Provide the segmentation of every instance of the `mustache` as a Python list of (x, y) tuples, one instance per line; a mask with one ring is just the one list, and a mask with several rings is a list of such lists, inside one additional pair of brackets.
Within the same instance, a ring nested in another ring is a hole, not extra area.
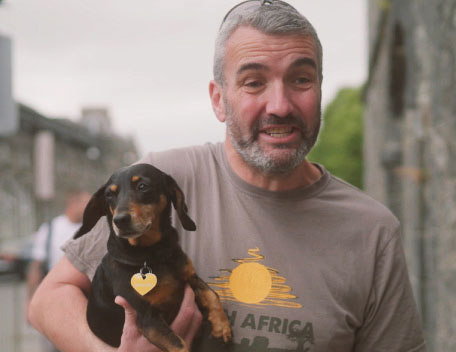
[[(273, 114), (267, 115), (255, 121), (251, 128), (251, 132), (250, 137), (246, 140), (239, 140), (238, 142), (241, 147), (246, 147), (253, 144), (257, 141), (261, 130), (265, 127), (269, 125), (292, 125), (299, 129), (304, 139), (308, 133), (308, 127), (304, 120), (298, 116), (291, 113), (284, 117), (280, 117)], [(228, 124), (233, 121), (228, 120)]]
[(284, 117), (280, 117), (276, 115), (271, 114), (257, 120), (252, 127), (252, 137), (256, 139), (261, 130), (265, 127), (269, 125), (292, 125), (300, 129), (303, 134), (307, 131), (308, 127), (304, 120), (298, 116), (293, 114), (289, 114)]

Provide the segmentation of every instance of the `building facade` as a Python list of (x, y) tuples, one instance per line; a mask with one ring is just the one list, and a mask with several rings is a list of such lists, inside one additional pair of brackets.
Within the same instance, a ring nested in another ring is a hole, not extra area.
[(105, 126), (103, 131), (93, 131), (90, 127), (97, 118), (105, 122), (109, 120), (106, 111), (101, 114), (99, 109), (85, 110), (87, 116), (81, 119), (85, 124), (63, 119), (54, 119), (48, 118), (23, 105), (18, 105), (19, 129), (14, 133), (0, 138), (0, 250), (2, 243), (28, 237), (44, 221), (60, 213), (64, 209), (66, 194), (73, 189), (85, 189), (92, 192), (105, 182), (111, 173), (116, 169), (134, 162), (138, 157), (135, 145), (131, 139), (119, 137)]
[(369, 77), (365, 93), (365, 141), (364, 145), (365, 187), (367, 192), (390, 207), (401, 221), (404, 242), (413, 288), (421, 313), (429, 351), (454, 351), (456, 347), (456, 98), (456, 0), (369, 0)]
[[(62, 212), (67, 192), (76, 189), (85, 189), (92, 192), (105, 182), (114, 170), (134, 162), (138, 157), (134, 143), (131, 139), (121, 138), (111, 131), (109, 117), (105, 109), (84, 109), (81, 121), (77, 123), (63, 119), (50, 119), (23, 105), (18, 105), (17, 114), (18, 119), (16, 132), (2, 133), (0, 137), (0, 255), (27, 255), (23, 251), (33, 243), (33, 234), (42, 222)], [(38, 333), (25, 320), (25, 305), (27, 294), (26, 286), (23, 280), (26, 267), (14, 265), (14, 271), (4, 270), (0, 260), (0, 309), (4, 318), (0, 324), (0, 351), (10, 352), (19, 351), (39, 352), (44, 350), (43, 342)], [(5, 118), (1, 115), (0, 122)]]

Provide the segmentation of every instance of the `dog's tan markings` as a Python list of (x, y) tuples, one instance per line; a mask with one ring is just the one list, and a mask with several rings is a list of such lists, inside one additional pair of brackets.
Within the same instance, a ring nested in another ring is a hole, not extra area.
[(133, 176), (132, 178), (132, 182), (136, 182), (139, 181), (140, 177), (138, 176)]
[(175, 278), (170, 275), (160, 276), (158, 280), (157, 286), (143, 297), (143, 298), (152, 305), (161, 305), (171, 301), (175, 298), (174, 294), (177, 290), (179, 285)]
[(195, 296), (198, 304), (208, 310), (208, 319), (212, 325), (212, 335), (217, 338), (222, 338), (226, 344), (232, 337), (231, 327), (228, 319), (224, 311), (218, 296), (209, 286), (196, 275), (191, 261), (189, 259), (183, 270), (183, 275), (190, 275), (188, 281), (195, 292)]
[(187, 257), (187, 262), (184, 267), (183, 270), (183, 279), (186, 281), (190, 281), (194, 277), (196, 273), (194, 269), (192, 261), (188, 258)]
[(137, 241), (138, 242), (136, 238), (129, 238), (128, 241), (131, 246), (136, 246), (138, 245)]
[(130, 213), (133, 219), (136, 219), (142, 223), (144, 222), (143, 217), (144, 217), (143, 214), (144, 211), (149, 205), (135, 203), (131, 203), (130, 206)]
[(142, 236), (135, 239), (129, 239), (129, 243), (134, 246), (150, 246), (160, 241), (162, 237), (160, 229), (160, 215), (167, 205), (167, 197), (161, 194), (159, 203), (153, 204), (136, 204), (134, 203), (130, 205), (130, 212), (132, 219), (132, 224), (134, 228), (141, 232), (147, 229)]
[(168, 352), (189, 352), (183, 339), (173, 333), (167, 334), (160, 333), (160, 332), (153, 328), (148, 328), (144, 329), (141, 329), (141, 331), (145, 337), (163, 351)]
[(113, 184), (109, 186), (109, 188), (112, 192), (116, 192), (118, 188), (119, 187), (115, 184)]
[(116, 211), (110, 206), (109, 207), (110, 211), (113, 216), (115, 216)]
[(206, 289), (201, 289), (195, 292), (197, 301), (201, 306), (206, 307), (209, 313), (208, 318), (212, 325), (212, 335), (216, 338), (223, 338), (224, 342), (226, 343), (231, 340), (232, 336), (230, 323), (224, 312), (223, 308), (217, 295), (215, 292), (208, 288)]

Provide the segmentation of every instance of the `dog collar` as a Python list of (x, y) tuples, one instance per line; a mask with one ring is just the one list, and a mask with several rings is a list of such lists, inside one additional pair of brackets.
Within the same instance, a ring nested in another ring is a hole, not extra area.
[(166, 241), (161, 242), (149, 247), (133, 247), (129, 245), (127, 241), (122, 241), (110, 235), (107, 244), (107, 250), (110, 256), (117, 262), (125, 265), (137, 267), (142, 267), (145, 262), (150, 264), (156, 262), (167, 262), (171, 258), (173, 247)]

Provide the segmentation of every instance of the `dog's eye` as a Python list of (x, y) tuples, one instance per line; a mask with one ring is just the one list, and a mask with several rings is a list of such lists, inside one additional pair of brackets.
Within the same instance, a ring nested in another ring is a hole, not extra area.
[(143, 183), (139, 183), (137, 186), (137, 190), (142, 192), (146, 192), (149, 188), (149, 186), (147, 184)]

